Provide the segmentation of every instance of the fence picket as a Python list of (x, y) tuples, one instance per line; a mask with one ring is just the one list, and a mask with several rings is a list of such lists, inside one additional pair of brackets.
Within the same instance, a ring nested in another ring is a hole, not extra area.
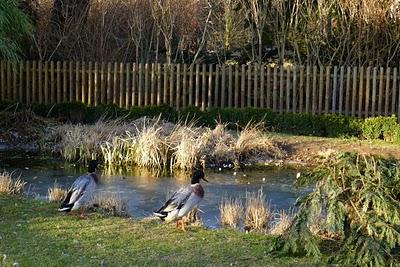
[(338, 77), (337, 78), (338, 72), (338, 67), (336, 66), (334, 66), (333, 79), (332, 97), (332, 113), (336, 113), (337, 111), (337, 106), (336, 108), (337, 100), (337, 93), (338, 89), (337, 85)]
[(212, 91), (213, 87), (212, 86), (213, 70), (213, 65), (211, 64), (209, 65), (208, 78), (208, 86), (207, 105), (207, 106), (209, 110), (212, 106)]
[(393, 74), (392, 95), (392, 101), (391, 110), (391, 114), (395, 114), (396, 112), (396, 104), (397, 86), (397, 70), (396, 66), (393, 70)]
[(267, 66), (267, 76), (266, 97), (266, 108), (270, 109), (271, 107), (271, 94), (272, 90), (271, 81), (271, 67), (269, 66)]
[(377, 69), (375, 66), (373, 69), (373, 77), (372, 94), (371, 101), (372, 99), (371, 110), (371, 115), (374, 116), (375, 116), (376, 108), (376, 100), (377, 82)]
[(286, 102), (285, 100), (286, 108), (286, 112), (289, 112), (290, 110), (290, 99), (291, 95), (290, 93), (291, 81), (290, 83), (291, 76), (291, 72), (290, 68), (287, 69), (286, 86)]
[(300, 74), (299, 93), (299, 109), (298, 107), (299, 113), (301, 113), (303, 112), (304, 98), (304, 66), (300, 66)]
[(352, 96), (351, 103), (352, 101), (351, 110), (351, 114), (353, 118), (355, 115), (356, 110), (356, 106), (357, 88), (357, 75), (358, 69), (359, 68), (355, 67), (353, 69), (353, 85)]
[(378, 116), (382, 115), (383, 93), (383, 84), (384, 68), (382, 67), (380, 67), (379, 80), (379, 84), (378, 101)]
[(363, 89), (364, 83), (364, 69), (362, 65), (360, 68), (359, 89), (358, 100), (358, 118), (361, 118), (362, 116), (362, 111), (363, 95), (364, 87)]
[(340, 73), (339, 90), (339, 114), (341, 114), (343, 113), (343, 109), (344, 91), (344, 72), (345, 70), (343, 66), (340, 69)]
[(365, 116), (363, 117), (368, 117), (369, 115), (369, 108), (370, 92), (370, 88), (371, 80), (370, 76), (371, 68), (372, 67), (368, 66), (366, 72), (366, 86), (365, 97), (364, 114)]
[(384, 114), (386, 117), (389, 113), (389, 108), (390, 104), (389, 101), (390, 87), (391, 73), (391, 69), (392, 68), (388, 67), (386, 73), (386, 80), (385, 97), (385, 109)]
[(63, 61), (63, 87), (62, 91), (63, 95), (63, 102), (68, 102), (68, 85), (67, 85), (68, 83), (67, 70), (68, 72), (67, 63), (66, 61)]
[(232, 65), (229, 65), (228, 68), (228, 103), (228, 107), (232, 107), (233, 99), (233, 78)]
[(206, 73), (207, 69), (206, 64), (203, 64), (202, 67), (202, 80), (201, 97), (201, 110), (204, 111), (205, 111), (206, 105), (206, 95), (207, 89), (206, 91), (207, 86)]
[(240, 92), (239, 83), (239, 65), (235, 65), (235, 96), (234, 107), (237, 108), (239, 107), (239, 90)]

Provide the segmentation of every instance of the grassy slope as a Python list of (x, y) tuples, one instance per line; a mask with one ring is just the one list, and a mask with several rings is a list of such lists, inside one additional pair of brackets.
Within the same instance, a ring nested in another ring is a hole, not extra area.
[[(184, 233), (177, 230), (171, 225), (161, 223), (157, 220), (150, 220), (138, 221), (130, 219), (109, 217), (97, 214), (89, 214), (85, 219), (58, 213), (55, 205), (29, 199), (0, 195), (0, 255), (7, 254), (6, 266), (12, 265), (15, 260), (22, 266), (98, 266), (103, 262), (105, 266), (150, 265), (228, 265), (233, 264), (237, 265), (300, 266), (321, 265), (321, 262), (309, 258), (285, 257), (270, 251), (274, 238), (259, 234), (247, 234), (230, 230), (206, 230), (199, 227), (191, 227), (188, 232)], [(2, 261), (0, 257), (0, 266), (3, 266)]]

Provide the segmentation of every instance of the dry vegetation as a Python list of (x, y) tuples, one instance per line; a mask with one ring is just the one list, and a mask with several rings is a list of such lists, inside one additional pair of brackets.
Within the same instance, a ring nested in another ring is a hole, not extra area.
[(179, 123), (175, 125), (158, 119), (150, 119), (144, 118), (129, 123), (122, 120), (105, 121), (101, 120), (92, 125), (62, 125), (54, 128), (51, 139), (59, 140), (59, 145), (54, 149), (69, 161), (87, 161), (93, 158), (100, 158), (108, 166), (117, 166), (130, 167), (134, 165), (155, 170), (182, 170), (189, 171), (203, 161), (208, 165), (220, 166), (227, 163), (231, 166), (246, 162), (255, 163), (281, 157), (284, 152), (266, 136), (261, 124), (248, 124), (240, 134), (227, 131), (226, 125), (219, 124), (213, 129), (195, 127), (193, 123)]
[(121, 198), (120, 194), (116, 193), (110, 193), (100, 192), (95, 194), (92, 200), (92, 205), (95, 209), (96, 210), (106, 214), (109, 214), (113, 216), (123, 216), (121, 217), (127, 216), (128, 212), (127, 209), (128, 208), (126, 200)]
[(226, 227), (237, 228), (239, 227), (242, 220), (243, 213), (244, 211), (243, 206), (239, 199), (236, 199), (226, 198), (224, 199), (223, 199), (219, 207), (220, 213), (220, 223), (222, 227)]
[(56, 183), (52, 186), (53, 187), (48, 188), (48, 198), (49, 202), (53, 202), (60, 203), (62, 202), (66, 194), (66, 190), (64, 190), (61, 186)]
[(268, 224), (270, 221), (271, 215), (271, 211), (269, 205), (266, 201), (265, 196), (260, 188), (256, 193), (247, 193), (246, 198), (245, 208), (244, 225), (245, 230), (252, 230), (261, 232), (267, 230)]
[(0, 174), (0, 194), (15, 195), (21, 195), (24, 193), (24, 189), (26, 184), (26, 182), (22, 181), (19, 177), (15, 179), (12, 177), (12, 173), (9, 173), (5, 171), (1, 173)]
[(252, 231), (266, 233), (273, 235), (280, 236), (290, 227), (293, 220), (294, 214), (291, 210), (287, 212), (283, 210), (277, 211), (272, 211), (269, 206), (261, 189), (254, 193), (247, 193), (244, 206), (240, 199), (235, 199), (227, 198), (223, 199), (219, 206), (220, 216), (219, 222), (222, 227), (227, 227), (237, 229), (242, 227), (247, 231)]

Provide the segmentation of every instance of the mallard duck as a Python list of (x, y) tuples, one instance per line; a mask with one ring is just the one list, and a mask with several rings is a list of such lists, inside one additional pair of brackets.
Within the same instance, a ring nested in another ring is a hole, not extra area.
[(72, 185), (68, 191), (59, 209), (59, 211), (65, 212), (69, 212), (74, 210), (78, 210), (80, 208), (90, 200), (92, 195), (95, 190), (99, 180), (99, 176), (95, 172), (97, 168), (98, 163), (95, 159), (89, 162), (88, 173), (77, 178)]
[(204, 196), (204, 190), (200, 183), (201, 178), (207, 182), (208, 182), (204, 177), (204, 172), (201, 170), (195, 170), (192, 176), (191, 181), (191, 185), (180, 189), (174, 193), (160, 209), (153, 213), (162, 220), (168, 222), (175, 221), (177, 222), (176, 226), (181, 225), (181, 229), (185, 232), (185, 226), (182, 218), (188, 214), (191, 210), (198, 206), (198, 205)]

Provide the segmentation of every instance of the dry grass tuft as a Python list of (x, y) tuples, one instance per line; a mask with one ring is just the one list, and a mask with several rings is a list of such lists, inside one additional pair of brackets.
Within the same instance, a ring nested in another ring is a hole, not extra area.
[(234, 149), (235, 139), (227, 130), (227, 124), (223, 124), (219, 123), (213, 130), (209, 130), (203, 134), (204, 144), (203, 148), (202, 153), (205, 157), (207, 162), (211, 163), (222, 164), (228, 162), (234, 162), (236, 158)]
[(127, 216), (128, 212), (127, 208), (127, 201), (122, 199), (119, 193), (110, 193), (100, 192), (96, 194), (95, 194), (92, 200), (93, 206), (96, 210), (106, 214), (109, 214), (113, 216), (120, 216), (124, 217)]
[(244, 210), (243, 206), (239, 199), (236, 199), (226, 198), (224, 199), (223, 199), (219, 206), (220, 214), (220, 226), (225, 227), (238, 228), (241, 222)]
[(142, 129), (138, 128), (136, 139), (136, 151), (134, 161), (138, 166), (142, 167), (146, 167), (152, 169), (165, 169), (168, 165), (168, 156), (169, 148), (165, 139), (165, 137), (162, 133), (163, 128), (158, 122), (152, 123), (144, 123)]
[(265, 196), (261, 188), (257, 193), (247, 193), (246, 196), (245, 213), (244, 226), (245, 230), (252, 231), (265, 232), (271, 217), (271, 212), (268, 203), (266, 203)]
[(292, 211), (287, 212), (283, 210), (278, 211), (273, 213), (274, 221), (269, 232), (270, 234), (280, 236), (289, 228), (292, 223), (294, 215)]
[(67, 192), (68, 191), (64, 190), (61, 186), (59, 186), (56, 182), (53, 186), (48, 189), (48, 198), (49, 202), (53, 202), (60, 203), (62, 202)]
[(18, 177), (16, 180), (12, 179), (12, 174), (5, 171), (2, 173), (0, 173), (0, 194), (15, 195), (21, 195), (24, 193), (24, 189), (26, 184), (27, 183), (23, 181)]
[(283, 151), (273, 143), (271, 141), (265, 134), (265, 129), (263, 123), (255, 123), (249, 122), (245, 127), (240, 133), (235, 145), (235, 150), (240, 160), (247, 158), (254, 157), (262, 159), (266, 157), (272, 158), (281, 157), (284, 155)]
[(178, 169), (186, 171), (191, 171), (198, 163), (202, 146), (203, 144), (200, 138), (203, 131), (200, 127), (195, 127), (193, 122), (186, 124), (177, 124), (168, 139), (169, 145), (172, 151), (173, 151), (171, 161), (171, 169)]

